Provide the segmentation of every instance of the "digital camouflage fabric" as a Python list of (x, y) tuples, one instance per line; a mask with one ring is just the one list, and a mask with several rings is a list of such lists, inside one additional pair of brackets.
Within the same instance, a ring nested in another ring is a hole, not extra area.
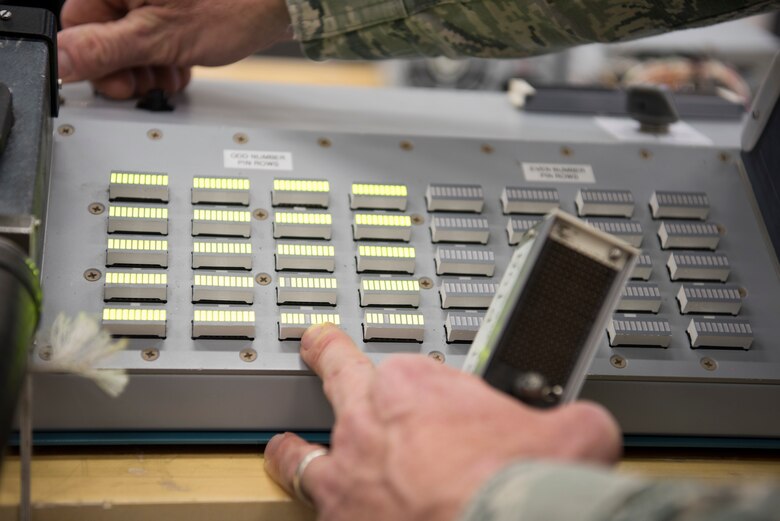
[(716, 486), (692, 481), (643, 479), (592, 467), (540, 462), (527, 462), (511, 465), (488, 481), (471, 501), (459, 521), (564, 521), (568, 520), (585, 521), (780, 521), (780, 483), (748, 483), (736, 481), (732, 484)]
[(780, 8), (780, 0), (287, 0), (296, 39), (301, 42), (306, 55), (313, 59), (373, 59), (431, 56), (459, 57), (464, 56), (509, 58), (540, 54), (586, 43), (628, 40), (672, 30), (706, 25)]

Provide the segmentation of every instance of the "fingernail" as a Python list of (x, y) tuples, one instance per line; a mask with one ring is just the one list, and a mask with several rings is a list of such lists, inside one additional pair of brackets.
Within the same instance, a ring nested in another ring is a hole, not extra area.
[(58, 60), (58, 73), (60, 78), (64, 81), (69, 81), (73, 74), (72, 62), (67, 52), (59, 49), (57, 58)]

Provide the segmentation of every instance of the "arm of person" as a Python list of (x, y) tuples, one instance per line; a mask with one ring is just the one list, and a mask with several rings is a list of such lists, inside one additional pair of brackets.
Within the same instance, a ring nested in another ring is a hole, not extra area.
[(225, 65), (295, 35), (307, 56), (314, 59), (373, 59), (424, 56), (522, 57), (586, 43), (625, 40), (671, 30), (719, 22), (780, 7), (780, 0), (600, 0), (285, 0), (208, 0), (67, 0), (62, 10), (63, 31), (58, 35), (60, 75), (64, 82), (91, 80), (97, 92), (113, 98), (130, 98), (158, 88), (174, 94), (188, 85), (192, 65)]
[(427, 56), (519, 57), (551, 52), (586, 43), (629, 40), (668, 31), (707, 25), (779, 8), (779, 0), (639, 0), (628, 2), (621, 0), (380, 0), (287, 0), (294, 31), (307, 56), (316, 60), (331, 58), (346, 59), (371, 59)]
[(749, 519), (753, 521), (777, 521), (780, 517), (780, 488), (779, 484), (737, 483), (717, 487), (692, 481), (672, 480), (650, 480), (579, 465), (535, 461), (511, 464), (488, 480), (470, 502), (460, 521), (539, 521), (552, 519), (586, 521), (733, 521)]

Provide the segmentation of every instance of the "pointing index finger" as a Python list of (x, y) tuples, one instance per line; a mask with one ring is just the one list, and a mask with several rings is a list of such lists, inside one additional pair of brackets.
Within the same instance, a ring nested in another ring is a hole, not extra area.
[(337, 415), (347, 406), (365, 399), (374, 376), (374, 367), (366, 355), (360, 351), (348, 335), (332, 324), (314, 325), (306, 331), (301, 342), (301, 355), (305, 363), (322, 378), (324, 391), (334, 408)]

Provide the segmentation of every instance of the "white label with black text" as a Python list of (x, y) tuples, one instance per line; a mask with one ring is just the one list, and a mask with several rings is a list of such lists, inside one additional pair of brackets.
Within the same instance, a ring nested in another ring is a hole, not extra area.
[(289, 171), (293, 170), (292, 152), (267, 151), (237, 150), (223, 150), (224, 168), (243, 169), (268, 170), (282, 170)]
[(559, 164), (537, 163), (522, 163), (523, 173), (526, 181), (533, 182), (582, 183), (595, 183), (595, 177), (591, 165), (579, 164)]

